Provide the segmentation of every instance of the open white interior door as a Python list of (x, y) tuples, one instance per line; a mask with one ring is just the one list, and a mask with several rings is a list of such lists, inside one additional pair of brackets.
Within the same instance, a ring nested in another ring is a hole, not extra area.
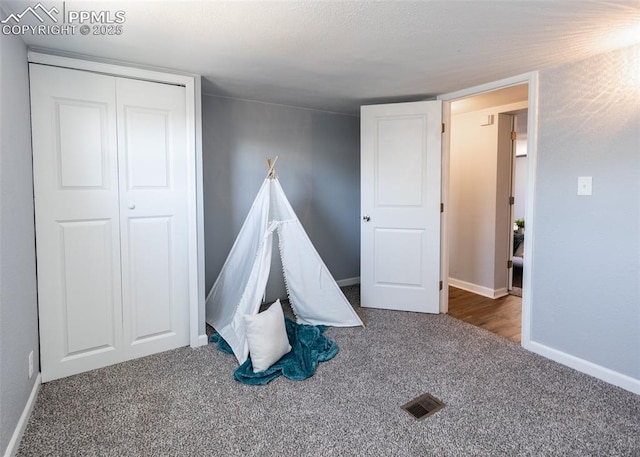
[(440, 255), (441, 153), (441, 124), (442, 112), (440, 101), (363, 106), (361, 112), (361, 306), (368, 307), (431, 313), (439, 313)]

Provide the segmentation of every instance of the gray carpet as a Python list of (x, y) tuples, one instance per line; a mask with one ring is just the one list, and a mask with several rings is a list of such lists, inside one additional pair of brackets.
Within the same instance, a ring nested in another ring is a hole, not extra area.
[[(320, 364), (315, 376), (300, 383), (281, 378), (264, 387), (243, 386), (232, 379), (236, 359), (211, 345), (197, 349), (184, 348), (44, 384), (17, 455), (24, 456), (507, 456), (640, 456), (640, 397), (537, 356), (507, 340), (444, 315), (426, 315), (357, 308), (368, 328), (329, 329), (326, 334), (337, 341), (341, 352), (331, 361)], [(421, 422), (413, 419), (399, 406), (427, 391), (447, 403), (447, 407)], [(358, 286), (345, 289), (350, 299), (358, 304)]]

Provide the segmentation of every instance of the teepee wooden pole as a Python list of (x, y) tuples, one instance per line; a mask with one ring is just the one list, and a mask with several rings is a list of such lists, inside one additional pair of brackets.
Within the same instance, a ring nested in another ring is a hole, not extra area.
[(275, 165), (279, 157), (280, 156), (276, 156), (275, 159), (271, 160), (271, 158), (266, 158), (266, 159), (268, 170), (267, 178), (269, 179), (273, 179), (277, 177), (275, 173)]

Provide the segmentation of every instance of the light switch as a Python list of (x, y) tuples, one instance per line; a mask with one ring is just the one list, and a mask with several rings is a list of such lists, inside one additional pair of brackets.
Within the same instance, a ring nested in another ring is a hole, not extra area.
[(592, 195), (592, 179), (591, 175), (586, 177), (578, 177), (578, 195), (584, 196), (588, 196)]

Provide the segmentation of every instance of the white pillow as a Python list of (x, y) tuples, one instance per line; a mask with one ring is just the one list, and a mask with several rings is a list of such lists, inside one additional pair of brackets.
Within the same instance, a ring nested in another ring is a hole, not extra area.
[(278, 299), (266, 310), (255, 315), (244, 315), (246, 335), (254, 373), (265, 371), (291, 350), (286, 331), (284, 316), (280, 302)]

